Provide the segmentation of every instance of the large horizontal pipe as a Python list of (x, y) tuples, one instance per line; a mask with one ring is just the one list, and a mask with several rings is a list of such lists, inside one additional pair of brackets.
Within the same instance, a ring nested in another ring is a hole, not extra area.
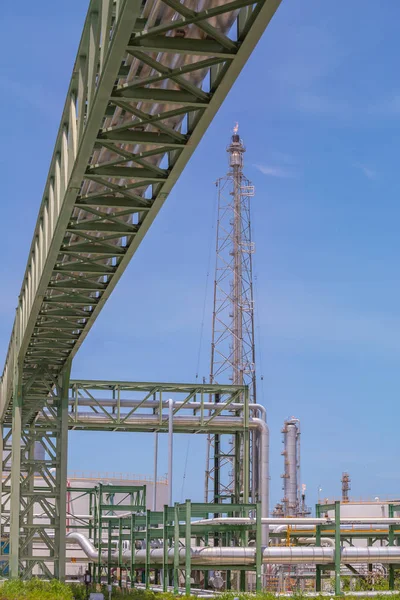
[[(131, 409), (136, 407), (145, 408), (149, 408), (159, 410), (160, 406), (165, 409), (168, 408), (168, 400), (161, 401), (148, 399), (147, 401), (128, 399), (109, 399), (81, 398), (81, 397), (76, 400), (72, 398), (69, 399), (69, 406), (76, 406), (97, 407), (100, 405), (104, 407), (118, 407)], [(208, 410), (225, 410), (234, 412), (243, 411), (244, 403), (235, 403), (223, 402), (219, 403), (217, 407), (215, 402), (200, 402), (194, 401), (186, 402), (173, 400), (174, 408), (189, 410), (199, 410), (202, 408)], [(265, 412), (265, 407), (259, 404), (252, 403), (248, 405), (250, 412)]]
[[(161, 420), (159, 415), (153, 414), (139, 414), (135, 413), (126, 418), (122, 414), (119, 421), (113, 419), (112, 415), (101, 414), (92, 412), (88, 413), (79, 412), (77, 413), (70, 413), (69, 428), (79, 427), (83, 425), (88, 426), (103, 426), (106, 424), (115, 429), (131, 428), (138, 432), (141, 429), (151, 431), (168, 431), (168, 415), (163, 415)], [(173, 420), (173, 428), (174, 432), (186, 432), (202, 430), (208, 430), (226, 432), (232, 432), (241, 431), (244, 426), (244, 418), (240, 416), (218, 416), (214, 417), (206, 415), (203, 419), (199, 416), (187, 415), (183, 416), (179, 415), (174, 415)], [(36, 419), (35, 423), (39, 425), (43, 422), (48, 423), (54, 419), (51, 414), (44, 416), (39, 414)], [(249, 429), (259, 429), (259, 424), (257, 419), (249, 418)]]
[[(102, 413), (70, 413), (69, 429), (90, 426), (94, 427), (107, 425), (110, 429), (119, 429), (139, 431), (168, 431), (169, 420), (167, 415), (163, 415), (149, 414), (139, 414), (135, 413), (124, 419), (122, 414), (119, 422)], [(172, 425), (174, 432), (181, 432), (185, 433), (201, 431), (225, 433), (226, 432), (239, 432), (243, 430), (245, 423), (244, 417), (236, 416), (225, 416), (205, 417), (194, 415), (174, 415)], [(268, 514), (269, 498), (269, 433), (265, 418), (265, 410), (261, 405), (256, 406), (262, 418), (251, 417), (248, 421), (249, 430), (258, 431), (260, 438), (260, 455), (259, 459), (260, 471), (260, 496), (262, 508), (262, 514), (265, 518)], [(35, 421), (38, 426), (43, 420), (47, 425), (54, 417), (50, 415), (39, 415)], [(264, 526), (262, 540), (266, 546), (268, 542), (268, 528)]]
[[(318, 525), (328, 525), (334, 527), (334, 519), (324, 518), (292, 518), (270, 517), (261, 519), (263, 524), (268, 524), (273, 530), (273, 526), (285, 526), (282, 531), (288, 527), (302, 529), (311, 527), (313, 528)], [(340, 518), (340, 523), (344, 525), (391, 525), (400, 524), (400, 516), (392, 518), (352, 518), (344, 517)], [(244, 517), (220, 517), (216, 518), (204, 519), (193, 521), (192, 525), (238, 525), (255, 524), (255, 519)]]
[[(275, 525), (323, 525), (331, 522), (324, 518), (284, 518), (268, 517), (266, 518), (262, 518), (262, 523), (272, 526)], [(245, 517), (215, 517), (217, 518), (203, 519), (192, 522), (192, 525), (237, 525), (256, 524), (256, 519)]]
[[(268, 564), (333, 564), (335, 548), (331, 547), (268, 547), (263, 550), (263, 563)], [(232, 565), (255, 565), (256, 549), (253, 547), (193, 547), (190, 549), (191, 555), (191, 561), (193, 565), (212, 565), (220, 567)], [(341, 562), (345, 564), (400, 563), (400, 547), (389, 546), (381, 547), (370, 546), (365, 548), (347, 547), (341, 548)], [(77, 542), (90, 560), (98, 560), (98, 552), (91, 542), (82, 534), (74, 532), (67, 535), (67, 542)], [(150, 564), (158, 565), (163, 563), (163, 548), (150, 549)], [(135, 550), (135, 564), (144, 564), (146, 560), (146, 550)], [(130, 563), (131, 559), (131, 551), (124, 551), (122, 555), (122, 561)], [(185, 548), (179, 548), (179, 562), (184, 564), (186, 552)], [(169, 548), (167, 554), (168, 563), (172, 563), (174, 556), (174, 548)], [(108, 563), (108, 551), (101, 551), (101, 559), (103, 563)], [(118, 562), (120, 553), (113, 551), (111, 555), (111, 562)]]

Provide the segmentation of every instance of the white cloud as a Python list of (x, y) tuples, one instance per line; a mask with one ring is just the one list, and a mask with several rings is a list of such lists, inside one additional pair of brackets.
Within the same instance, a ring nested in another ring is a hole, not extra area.
[(284, 167), (276, 165), (263, 165), (257, 164), (253, 166), (255, 166), (259, 171), (265, 175), (270, 177), (281, 178), (292, 178), (296, 176), (294, 172)]
[(369, 167), (361, 163), (354, 163), (354, 167), (360, 170), (365, 176), (367, 178), (371, 180), (375, 180), (377, 177), (377, 172)]

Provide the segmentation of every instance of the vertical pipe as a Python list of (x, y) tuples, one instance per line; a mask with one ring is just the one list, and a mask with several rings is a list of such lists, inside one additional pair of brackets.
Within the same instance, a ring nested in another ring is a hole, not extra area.
[(186, 499), (185, 514), (186, 527), (185, 544), (185, 590), (186, 596), (190, 596), (191, 590), (191, 501)]
[(168, 403), (169, 412), (168, 433), (168, 486), (168, 490), (169, 506), (173, 507), (172, 506), (172, 500), (173, 494), (172, 490), (173, 476), (173, 400), (169, 398)]
[(261, 592), (262, 588), (261, 572), (262, 568), (262, 552), (261, 539), (262, 533), (261, 510), (261, 503), (257, 501), (256, 512), (256, 591), (257, 593)]
[(157, 479), (158, 457), (158, 432), (155, 433), (154, 446), (154, 480), (153, 489), (152, 510), (156, 512), (157, 500)]
[(242, 466), (243, 474), (243, 503), (248, 505), (249, 499), (249, 491), (250, 459), (250, 448), (249, 425), (249, 396), (248, 389), (246, 389), (244, 395), (244, 419), (243, 442), (243, 468)]
[[(259, 474), (260, 488), (259, 492), (261, 505), (261, 515), (265, 518), (269, 516), (269, 430), (266, 421), (266, 415), (265, 410), (259, 412), (261, 417), (253, 419), (258, 423), (258, 434), (259, 438), (258, 443), (260, 473)], [(266, 547), (269, 545), (269, 526), (265, 523), (262, 527), (262, 545)]]

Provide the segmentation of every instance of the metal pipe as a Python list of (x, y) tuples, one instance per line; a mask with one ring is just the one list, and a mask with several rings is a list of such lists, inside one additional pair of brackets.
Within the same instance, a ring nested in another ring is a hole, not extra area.
[(173, 422), (174, 418), (173, 407), (173, 400), (171, 398), (168, 402), (169, 406), (168, 431), (168, 490), (169, 506), (172, 507), (172, 489), (173, 467)]
[(154, 472), (153, 493), (153, 501), (152, 503), (153, 507), (153, 511), (156, 511), (157, 497), (157, 479), (158, 457), (158, 432), (155, 432), (154, 451)]
[[(224, 432), (231, 431), (238, 431), (244, 423), (243, 417), (235, 416), (217, 416), (208, 423), (203, 421), (201, 416), (189, 415), (182, 416), (174, 415), (174, 400), (169, 400), (168, 431), (171, 442), (171, 453), (172, 451), (172, 439), (171, 430), (187, 432), (188, 428), (197, 431), (206, 425), (208, 430)], [(268, 516), (269, 498), (269, 430), (264, 419), (254, 417), (249, 419), (249, 428), (258, 430), (260, 437), (260, 447), (262, 456), (260, 460), (261, 482), (260, 498), (263, 514)], [(123, 420), (123, 425), (138, 428), (152, 428), (159, 431), (165, 428), (167, 420), (160, 421), (160, 416), (153, 414), (134, 414)], [(96, 424), (102, 424), (109, 419), (107, 415), (95, 413), (79, 413), (73, 416), (81, 423)], [(40, 424), (43, 419), (47, 422), (52, 418), (50, 414), (45, 416), (38, 416), (36, 423)], [(265, 417), (265, 408), (254, 404), (249, 406), (256, 409)], [(169, 490), (169, 498), (172, 503), (172, 481)], [(172, 475), (172, 463), (170, 463), (170, 473), (169, 480)], [(244, 405), (238, 404), (242, 409)], [(214, 403), (210, 403), (214, 408)]]
[[(292, 525), (313, 525), (311, 526), (329, 524), (332, 522), (323, 518), (309, 518), (311, 519), (303, 518), (285, 518), (263, 517), (262, 520), (262, 524), (273, 525)], [(223, 525), (238, 525), (255, 524), (257, 520), (247, 517), (221, 517), (219, 518), (203, 519), (192, 522), (192, 526), (199, 525), (206, 525), (210, 524)]]
[[(315, 545), (316, 543), (316, 538), (314, 537), (305, 537), (303, 538), (298, 538), (297, 541), (300, 544), (306, 544)], [(330, 547), (334, 547), (334, 539), (324, 537), (320, 539), (321, 545), (330, 546)]]
[[(263, 550), (263, 564), (331, 564), (334, 559), (334, 547), (268, 547)], [(220, 567), (232, 565), (255, 565), (255, 547), (190, 547), (192, 565), (207, 565), (211, 564)], [(366, 548), (354, 547), (342, 547), (341, 552), (341, 563), (346, 564), (384, 563), (400, 564), (400, 547), (392, 546), (377, 547), (371, 546)], [(98, 560), (98, 552), (91, 542), (83, 534), (74, 532), (67, 535), (67, 542), (77, 542), (90, 560)], [(150, 564), (163, 564), (163, 548), (150, 549)], [(135, 564), (144, 564), (146, 560), (146, 549), (135, 550)], [(131, 561), (131, 551), (125, 550), (122, 554), (122, 562), (126, 563)], [(179, 548), (179, 562), (184, 565), (186, 553), (186, 548)], [(174, 548), (169, 548), (167, 555), (168, 563), (173, 563), (174, 555)], [(108, 551), (101, 551), (100, 558), (103, 563), (108, 563)], [(111, 562), (119, 562), (119, 552), (114, 550), (111, 554)]]
[(265, 519), (268, 519), (269, 511), (269, 430), (266, 421), (260, 418), (253, 418), (252, 421), (258, 426), (259, 438), (259, 461), (260, 475), (259, 477), (260, 487), (261, 515), (262, 519), (261, 542), (263, 546), (269, 546), (269, 526)]
[[(277, 525), (272, 531), (277, 532), (285, 531), (288, 525), (294, 529), (312, 529), (317, 525), (330, 525), (334, 526), (334, 520), (323, 518), (308, 518), (304, 517), (298, 518), (293, 518), (269, 517), (267, 518), (262, 518), (262, 523), (272, 526)], [(400, 517), (392, 518), (377, 518), (371, 517), (369, 518), (341, 518), (339, 522), (343, 525), (389, 525), (400, 524)], [(256, 522), (255, 519), (244, 517), (219, 517), (221, 518), (203, 519), (193, 522), (193, 525), (204, 525), (208, 524), (225, 525), (235, 524), (239, 525), (252, 524)]]

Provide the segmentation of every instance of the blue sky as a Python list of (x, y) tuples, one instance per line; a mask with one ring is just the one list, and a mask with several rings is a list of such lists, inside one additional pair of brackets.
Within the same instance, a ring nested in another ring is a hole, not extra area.
[[(354, 497), (400, 495), (398, 470), (393, 463), (399, 452), (400, 284), (398, 142), (400, 131), (400, 87), (398, 81), (398, 28), (400, 4), (387, 0), (378, 6), (362, 1), (327, 3), (320, 0), (284, 1), (79, 353), (73, 367), (73, 377), (139, 380), (193, 381), (195, 376), (210, 243), (214, 235), (215, 180), (226, 172), (226, 146), (235, 120), (246, 145), (246, 173), (257, 188), (252, 210), (256, 244), (258, 373), (261, 399), (267, 408), (271, 435), (271, 502), (281, 499), (281, 425), (288, 415), (298, 416), (302, 426), (302, 479), (307, 485), (310, 505), (315, 503), (319, 484), (323, 489), (322, 496), (339, 495), (342, 470), (350, 471)], [(23, 0), (2, 7), (3, 34), (0, 40), (0, 77), (2, 205), (0, 328), (0, 356), (5, 357), (13, 315), (85, 13), (85, 2), (56, 3), (43, 0), (39, 5)], [(74, 433), (70, 435), (70, 470), (108, 470), (151, 473), (151, 440), (145, 435)], [(204, 440), (191, 435), (188, 466), (183, 494), (199, 501), (203, 496)], [(180, 501), (188, 437), (176, 437), (175, 498)], [(207, 375), (211, 319), (211, 297), (208, 293), (200, 375)], [(166, 471), (166, 461), (161, 457), (160, 474)]]

